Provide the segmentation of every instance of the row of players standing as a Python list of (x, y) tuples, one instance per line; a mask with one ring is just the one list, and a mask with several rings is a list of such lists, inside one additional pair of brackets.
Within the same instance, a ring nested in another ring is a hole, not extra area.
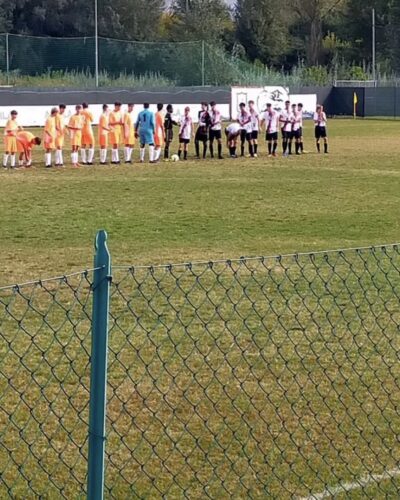
[[(222, 116), (215, 102), (201, 104), (197, 129), (195, 134), (189, 107), (185, 107), (184, 117), (178, 122), (174, 119), (172, 104), (167, 106), (167, 114), (163, 113), (163, 104), (158, 104), (155, 115), (149, 109), (149, 104), (144, 104), (144, 109), (139, 114), (135, 125), (132, 120), (133, 104), (128, 104), (126, 112), (121, 111), (122, 103), (116, 102), (111, 112), (105, 104), (99, 120), (98, 137), (100, 148), (100, 164), (106, 165), (109, 143), (111, 147), (111, 164), (120, 164), (119, 147), (123, 143), (125, 163), (131, 163), (133, 150), (137, 138), (140, 138), (140, 161), (144, 162), (146, 145), (149, 145), (149, 158), (151, 163), (158, 162), (164, 145), (164, 158), (168, 160), (173, 139), (173, 126), (179, 126), (179, 144), (178, 157), (187, 160), (188, 148), (193, 135), (195, 139), (196, 157), (200, 159), (200, 144), (203, 144), (203, 158), (206, 158), (209, 143), (210, 156), (214, 158), (214, 142), (218, 145), (218, 158), (222, 159)], [(224, 129), (231, 157), (236, 157), (236, 148), (239, 137), (241, 142), (241, 156), (244, 156), (246, 142), (248, 143), (249, 157), (257, 158), (259, 133), (265, 123), (269, 156), (276, 156), (278, 141), (278, 130), (281, 125), (283, 156), (291, 154), (294, 141), (296, 154), (304, 153), (303, 138), (303, 106), (286, 102), (284, 110), (279, 114), (270, 103), (260, 117), (256, 110), (254, 102), (250, 100), (248, 110), (244, 103), (240, 104), (240, 110), (237, 121)], [(46, 167), (52, 167), (52, 155), (55, 151), (55, 166), (62, 166), (65, 134), (69, 130), (71, 142), (71, 160), (74, 167), (79, 166), (79, 150), (82, 164), (93, 165), (95, 150), (95, 140), (92, 126), (94, 118), (87, 103), (75, 106), (75, 111), (66, 125), (64, 117), (66, 106), (61, 104), (58, 108), (53, 108), (45, 124), (43, 139)], [(11, 167), (15, 166), (15, 153), (19, 153), (19, 165), (31, 166), (32, 148), (41, 143), (41, 139), (24, 130), (17, 123), (17, 112), (13, 110), (5, 128), (5, 150), (3, 166), (7, 166), (8, 158), (11, 158)], [(314, 115), (317, 150), (320, 151), (320, 139), (324, 138), (324, 152), (328, 152), (326, 125), (326, 116), (321, 105)]]

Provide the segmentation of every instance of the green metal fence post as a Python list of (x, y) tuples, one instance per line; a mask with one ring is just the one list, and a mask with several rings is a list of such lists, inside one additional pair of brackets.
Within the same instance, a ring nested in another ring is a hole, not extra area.
[(107, 382), (107, 363), (108, 329), (111, 271), (111, 260), (107, 245), (107, 232), (99, 231), (96, 237), (95, 246), (96, 251), (94, 264), (95, 268), (93, 286), (92, 340), (91, 355), (91, 366), (89, 426), (88, 483), (87, 490), (88, 500), (102, 500), (104, 493), (104, 463), (105, 441), (106, 396)]

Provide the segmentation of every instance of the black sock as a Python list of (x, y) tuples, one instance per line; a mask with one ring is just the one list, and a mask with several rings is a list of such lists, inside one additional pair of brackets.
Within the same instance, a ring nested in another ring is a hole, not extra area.
[(288, 147), (289, 155), (293, 154), (292, 153), (292, 141), (289, 141)]
[(211, 158), (214, 158), (214, 151), (213, 142), (210, 142), (210, 154)]
[(180, 149), (178, 152), (178, 157), (181, 158), (182, 151)]
[(195, 145), (196, 157), (198, 157), (199, 159), (200, 155), (200, 150), (199, 141), (197, 140), (195, 141)]
[(271, 154), (272, 154), (272, 143), (270, 142), (268, 142), (268, 153)]
[(284, 155), (286, 153), (287, 147), (288, 144), (286, 140), (285, 139), (282, 143), (282, 147)]
[(300, 150), (303, 154), (304, 150), (304, 145), (302, 140), (300, 143)]
[(218, 156), (221, 160), (222, 156), (222, 144), (218, 144)]
[(233, 146), (232, 149), (232, 155), (235, 156), (236, 156), (236, 146)]
[(320, 144), (321, 143), (317, 142), (317, 150), (319, 153), (321, 149), (320, 148)]
[(168, 159), (169, 157), (169, 145), (167, 145), (165, 146), (164, 155), (164, 159)]
[(328, 153), (328, 143), (324, 143), (324, 152), (327, 153)]
[(184, 160), (187, 160), (187, 156), (188, 154), (187, 150), (184, 150)]
[(245, 145), (242, 141), (241, 146), (241, 156), (244, 156), (245, 146)]
[(203, 159), (205, 159), (207, 154), (207, 143), (205, 140), (203, 143)]
[(295, 144), (295, 150), (296, 154), (299, 154), (300, 145), (297, 141)]
[(254, 155), (254, 153), (253, 144), (249, 143), (248, 148), (250, 156), (253, 157)]
[(229, 146), (229, 151), (231, 156), (235, 155), (234, 154), (234, 152), (235, 148), (231, 146), (230, 148)]
[(278, 142), (274, 142), (273, 147), (273, 154), (275, 154), (278, 147)]

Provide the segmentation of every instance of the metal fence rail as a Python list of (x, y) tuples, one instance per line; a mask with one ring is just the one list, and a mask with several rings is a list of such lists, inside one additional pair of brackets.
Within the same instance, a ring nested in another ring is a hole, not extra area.
[[(397, 497), (400, 490), (400, 246), (394, 246), (276, 257), (152, 267), (112, 267), (113, 281), (104, 269), (102, 277), (109, 283), (101, 293), (110, 301), (107, 358), (101, 361), (108, 377), (107, 402), (97, 401), (106, 413), (105, 472), (104, 488), (98, 483), (106, 498), (322, 498), (345, 494), (370, 498)], [(0, 415), (10, 430), (0, 435), (0, 492), (14, 496), (49, 494), (73, 497), (79, 487), (85, 492), (89, 393), (88, 383), (91, 364), (88, 358), (91, 292), (98, 290), (85, 272), (72, 287), (70, 277), (51, 288), (38, 284), (30, 285), (39, 295), (24, 293), (21, 306), (19, 288), (0, 291), (0, 345), (3, 357), (0, 372)], [(96, 305), (93, 317), (108, 310)], [(99, 493), (88, 498), (102, 498)]]

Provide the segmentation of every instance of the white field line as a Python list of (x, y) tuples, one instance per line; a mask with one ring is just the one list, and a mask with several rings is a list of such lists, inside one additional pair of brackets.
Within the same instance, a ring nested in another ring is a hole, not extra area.
[(362, 477), (356, 481), (343, 483), (336, 486), (330, 487), (323, 491), (319, 493), (313, 494), (307, 497), (300, 498), (299, 500), (320, 500), (326, 498), (332, 497), (341, 493), (348, 492), (359, 489), (369, 486), (374, 483), (378, 483), (382, 481), (394, 478), (400, 476), (400, 468), (396, 468), (385, 472), (381, 474), (369, 474)]

